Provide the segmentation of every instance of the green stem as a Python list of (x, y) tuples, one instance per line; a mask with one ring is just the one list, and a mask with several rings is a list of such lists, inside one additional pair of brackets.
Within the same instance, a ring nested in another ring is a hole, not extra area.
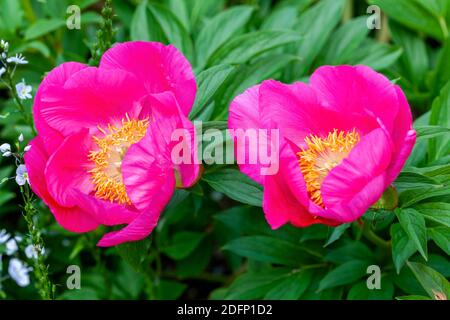
[(377, 246), (385, 249), (389, 249), (390, 251), (391, 245), (390, 241), (385, 240), (380, 237), (372, 230), (371, 229), (369, 224), (364, 224), (362, 231), (363, 235), (370, 241)]
[(37, 257), (34, 261), (34, 266), (33, 271), (37, 281), (36, 286), (42, 299), (47, 300), (53, 300), (55, 292), (55, 287), (49, 279), (48, 271), (48, 267), (45, 263), (45, 258), (43, 252), (44, 242), (34, 220), (37, 212), (32, 203), (33, 199), (33, 196), (28, 186), (20, 187), (24, 203), (24, 217), (27, 224), (28, 230), (31, 238), (31, 242), (36, 252)]
[(440, 16), (438, 19), (444, 36), (444, 38), (448, 38), (449, 36), (449, 32), (448, 27), (446, 21), (444, 17)]

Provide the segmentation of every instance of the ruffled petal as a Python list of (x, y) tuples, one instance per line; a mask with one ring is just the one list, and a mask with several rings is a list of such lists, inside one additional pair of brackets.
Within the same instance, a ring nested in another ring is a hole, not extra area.
[(46, 181), (51, 195), (60, 205), (68, 207), (78, 205), (77, 191), (80, 191), (85, 194), (89, 194), (93, 190), (93, 186), (90, 175), (88, 171), (92, 168), (92, 164), (88, 158), (89, 151), (92, 150), (92, 141), (87, 129), (83, 129), (78, 133), (72, 135), (66, 138), (58, 150), (50, 157), (45, 170)]
[(300, 82), (288, 85), (275, 81), (266, 81), (261, 85), (260, 94), (261, 122), (265, 128), (278, 128), (281, 135), (298, 145), (302, 145), (305, 137), (310, 134), (324, 136), (335, 129), (346, 131), (350, 131), (356, 128), (363, 133), (369, 132), (378, 126), (376, 120), (366, 115), (358, 114), (350, 112), (343, 113), (328, 109), (322, 107), (321, 102), (318, 100), (316, 92), (307, 85)]
[[(256, 157), (255, 161), (250, 161), (252, 155), (259, 155), (259, 148), (263, 147), (268, 150), (267, 140), (257, 138), (251, 143), (244, 135), (246, 130), (252, 130), (263, 129), (260, 118), (260, 114), (259, 93), (260, 85), (249, 88), (243, 93), (235, 98), (231, 103), (229, 109), (228, 127), (233, 130), (229, 131), (230, 135), (234, 141), (235, 153), (236, 157), (243, 159), (238, 161), (238, 165), (241, 171), (262, 185), (264, 178), (261, 174), (261, 165), (259, 157)], [(241, 130), (243, 136), (239, 135)]]
[(393, 84), (384, 76), (365, 66), (324, 66), (317, 69), (310, 78), (310, 86), (317, 94), (322, 104), (328, 108), (337, 111), (342, 114), (349, 114), (356, 113), (369, 115), (375, 118), (380, 118), (387, 129), (391, 131), (398, 112), (398, 103), (397, 94)]
[(196, 90), (196, 84), (193, 71), (188, 61), (177, 48), (171, 45), (166, 46), (160, 43), (136, 41), (117, 44), (107, 51), (106, 51), (101, 60), (100, 65), (100, 69), (121, 69), (134, 74), (145, 87), (148, 93), (152, 94), (167, 91), (173, 92), (182, 109), (183, 113), (187, 116), (192, 108), (195, 98)]
[(47, 185), (44, 173), (48, 158), (44, 145), (40, 137), (37, 137), (30, 142), (31, 148), (24, 156), (30, 183), (32, 190), (43, 200), (45, 204), (49, 206), (50, 210), (59, 224), (66, 229), (73, 232), (87, 232), (96, 229), (99, 224), (89, 213), (77, 207), (72, 207), (68, 208), (60, 206), (51, 196), (47, 189)]
[(60, 87), (62, 88), (67, 80), (75, 73), (87, 67), (86, 65), (74, 62), (67, 62), (69, 63), (64, 63), (55, 68), (48, 73), (38, 88), (34, 101), (33, 110), (34, 121), (37, 131), (45, 145), (48, 153), (52, 153), (57, 149), (62, 142), (64, 138), (58, 131), (50, 127), (42, 117), (41, 112), (41, 92), (46, 90), (46, 88), (53, 86)]
[(397, 85), (396, 90), (399, 102), (399, 112), (395, 120), (394, 125), (395, 130), (391, 134), (395, 149), (393, 154), (391, 164), (387, 171), (387, 178), (389, 184), (396, 179), (399, 174), (412, 151), (413, 148), (416, 141), (416, 133), (412, 127), (412, 114), (407, 100), (403, 92)]
[[(325, 211), (324, 217), (343, 222), (353, 221), (365, 212), (371, 205), (377, 201), (382, 194), (384, 190), (388, 185), (385, 179), (384, 173), (390, 162), (392, 154), (392, 147), (390, 138), (383, 129), (377, 129), (362, 138), (345, 159), (328, 174), (321, 186), (321, 193), (324, 205), (328, 210)], [(337, 207), (346, 209), (342, 211), (333, 210)]]
[(65, 82), (64, 87), (54, 86), (44, 87), (41, 93), (40, 104), (40, 113), (45, 122), (50, 126), (65, 136), (76, 133), (82, 128), (88, 128), (91, 134), (98, 133), (98, 126), (105, 127), (109, 124), (120, 123), (128, 114), (130, 118), (136, 118), (141, 110), (138, 102), (146, 94), (142, 85), (135, 76), (130, 73), (120, 70), (101, 70), (93, 67), (89, 67), (75, 73)]

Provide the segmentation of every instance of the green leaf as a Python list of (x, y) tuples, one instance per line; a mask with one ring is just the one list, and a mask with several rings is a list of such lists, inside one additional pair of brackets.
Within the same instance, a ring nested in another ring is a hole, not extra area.
[(158, 5), (154, 4), (149, 4), (150, 13), (151, 12), (155, 18), (168, 42), (178, 48), (188, 59), (192, 61), (194, 59), (193, 54), (193, 46), (192, 41), (189, 34), (182, 24), (175, 15), (175, 14), (167, 9), (163, 6)]
[(394, 293), (394, 287), (392, 281), (383, 277), (381, 280), (381, 289), (368, 289), (366, 281), (359, 283), (355, 285), (349, 290), (347, 298), (349, 300), (392, 300)]
[[(446, 128), (450, 128), (450, 81), (445, 86), (440, 92), (439, 97), (435, 99), (432, 105), (430, 119), (430, 125), (437, 125)], [(428, 150), (430, 161), (432, 161), (449, 154), (450, 152), (450, 136), (448, 133), (447, 135), (436, 137), (428, 141)], [(447, 45), (449, 47), (447, 56), (445, 58), (448, 63), (449, 59), (448, 58), (450, 55), (450, 40)], [(448, 64), (447, 68), (450, 68)]]
[(450, 231), (448, 228), (444, 227), (438, 227), (434, 228), (428, 229), (428, 233), (431, 239), (448, 255), (450, 255)]
[(268, 291), (272, 289), (274, 285), (289, 274), (290, 270), (283, 268), (279, 268), (275, 269), (271, 269), (256, 273), (248, 272), (238, 277), (231, 285), (228, 289), (225, 298), (229, 300), (242, 299), (259, 299), (265, 296)]
[(429, 60), (427, 52), (427, 48), (424, 40), (392, 21), (389, 25), (394, 41), (397, 45), (404, 49), (404, 54), (400, 57), (399, 62), (403, 70), (403, 74), (411, 81), (419, 85), (423, 83), (429, 68)]
[(329, 261), (334, 263), (341, 264), (356, 260), (364, 261), (368, 264), (374, 261), (374, 256), (372, 252), (366, 245), (361, 242), (351, 242), (342, 246), (329, 251), (329, 252), (325, 257), (325, 261)]
[(351, 225), (351, 223), (346, 223), (334, 228), (329, 238), (325, 244), (324, 247), (326, 247), (339, 239)]
[(214, 53), (208, 61), (207, 65), (209, 66), (221, 63), (240, 64), (245, 63), (263, 53), (276, 48), (299, 41), (301, 38), (296, 32), (284, 30), (261, 30), (239, 36), (227, 42)]
[(367, 262), (363, 261), (349, 261), (337, 267), (331, 271), (320, 281), (319, 286), (319, 291), (352, 283), (366, 275), (366, 271), (368, 266)]
[(417, 295), (410, 295), (408, 296), (404, 296), (396, 297), (397, 300), (432, 300), (428, 297)]
[(399, 59), (403, 52), (401, 48), (390, 46), (384, 43), (380, 43), (375, 41), (371, 39), (366, 39), (360, 46), (357, 51), (356, 49), (349, 59), (348, 63), (355, 64), (359, 64), (368, 66), (376, 70), (383, 70), (388, 68), (391, 66)]
[(418, 211), (427, 219), (441, 224), (449, 228), (450, 228), (450, 203), (437, 202), (435, 203), (427, 203), (414, 206), (414, 209)]
[(419, 202), (430, 198), (448, 195), (450, 194), (450, 188), (447, 186), (432, 186), (423, 188), (407, 190), (401, 193), (399, 200), (401, 208), (406, 208), (411, 206)]
[(295, 76), (298, 78), (306, 74), (313, 62), (324, 46), (332, 31), (339, 22), (341, 18), (345, 3), (345, 0), (324, 0), (319, 2), (301, 15), (298, 23), (294, 28), (305, 35), (299, 46), (297, 51), (303, 61), (298, 65), (298, 69)]
[(130, 39), (133, 40), (153, 41), (164, 42), (168, 40), (164, 36), (163, 32), (160, 27), (156, 20), (153, 16), (148, 7), (148, 1), (144, 0), (137, 6), (132, 18), (131, 22), (130, 31)]
[(187, 288), (188, 286), (185, 284), (175, 281), (162, 279), (158, 284), (156, 288), (156, 298), (159, 300), (174, 300), (180, 298), (180, 297)]
[(296, 300), (300, 298), (303, 293), (307, 290), (311, 282), (312, 278), (313, 270), (309, 269), (301, 269), (301, 270), (290, 275), (285, 278), (276, 285), (265, 295), (264, 299), (273, 300)]
[(450, 285), (446, 278), (439, 273), (433, 269), (426, 266), (420, 263), (408, 262), (408, 265), (422, 286), (431, 298), (436, 299), (440, 299), (444, 298), (447, 299), (450, 295)]
[(262, 30), (273, 30), (292, 29), (294, 26), (298, 18), (298, 14), (299, 10), (298, 10), (297, 6), (291, 5), (293, 6), (284, 6), (274, 10), (263, 20), (261, 27)]
[(393, 260), (397, 273), (400, 273), (400, 271), (409, 257), (411, 257), (417, 250), (415, 244), (411, 241), (406, 233), (401, 226), (397, 223), (392, 225), (390, 231), (392, 242), (392, 256)]
[(66, 25), (66, 21), (63, 19), (41, 19), (36, 22), (29, 27), (25, 32), (25, 40), (31, 40), (47, 34), (62, 27)]
[(202, 178), (205, 181), (215, 190), (223, 193), (232, 199), (237, 201), (255, 206), (262, 206), (262, 187), (251, 179), (236, 169), (227, 168), (209, 173), (204, 174)]
[(423, 32), (433, 37), (438, 40), (444, 40), (444, 35), (442, 29), (437, 19), (413, 1), (409, 0), (398, 0), (394, 1), (388, 0), (369, 0), (370, 3), (380, 6), (382, 11), (386, 13), (388, 17), (414, 30)]
[(185, 231), (187, 232), (180, 232), (175, 234), (170, 245), (165, 246), (161, 248), (162, 253), (163, 252), (173, 259), (178, 260), (185, 258), (191, 254), (197, 247), (200, 243), (204, 236), (205, 235), (201, 233), (191, 232)]
[(198, 88), (196, 100), (192, 109), (189, 116), (191, 119), (195, 119), (196, 116), (201, 112), (204, 107), (208, 105), (213, 98), (216, 93), (221, 87), (231, 74), (235, 67), (230, 65), (224, 64), (220, 64), (212, 67), (200, 73), (197, 77)]
[(429, 259), (428, 258), (427, 245), (427, 233), (425, 221), (424, 217), (417, 211), (411, 208), (406, 209), (400, 209), (396, 210), (396, 214), (403, 229), (414, 244), (418, 250), (425, 260)]
[(450, 133), (450, 128), (447, 128), (439, 126), (419, 126), (421, 127), (416, 127), (415, 129), (417, 133), (417, 139), (428, 139), (439, 136), (445, 135)]
[(20, 27), (23, 21), (23, 17), (24, 13), (22, 9), (20, 1), (14, 0), (0, 0), (0, 9), (1, 7), (0, 16), (0, 30), (7, 30), (12, 35), (16, 29)]
[(221, 12), (206, 23), (200, 32), (195, 43), (197, 55), (197, 62), (200, 69), (204, 66), (215, 51), (234, 36), (239, 33), (251, 17), (254, 7), (248, 6), (234, 6), (227, 10)]
[(363, 41), (370, 31), (367, 27), (366, 24), (367, 17), (363, 16), (363, 17), (356, 18), (349, 21), (342, 25), (333, 35), (323, 53), (323, 64), (337, 65), (346, 63), (353, 52), (359, 48)]
[(289, 266), (299, 266), (310, 260), (313, 255), (317, 257), (317, 253), (312, 252), (305, 248), (280, 239), (266, 236), (248, 236), (235, 239), (228, 243), (223, 249), (228, 250), (238, 255), (259, 261), (267, 262)]
[(147, 238), (139, 241), (129, 242), (116, 246), (116, 249), (119, 255), (137, 272), (143, 272), (145, 269), (143, 264), (148, 255), (148, 252), (152, 242), (151, 236)]

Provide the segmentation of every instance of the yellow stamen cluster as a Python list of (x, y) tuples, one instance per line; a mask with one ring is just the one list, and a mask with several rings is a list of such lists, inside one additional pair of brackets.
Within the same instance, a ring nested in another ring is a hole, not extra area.
[(319, 137), (315, 135), (311, 135), (305, 138), (305, 143), (308, 146), (298, 153), (300, 169), (304, 177), (306, 184), (307, 190), (312, 201), (323, 207), (323, 202), (320, 189), (323, 181), (330, 171), (342, 162), (342, 161), (359, 141), (360, 137), (356, 130), (348, 132), (335, 129), (324, 138)]
[(121, 169), (122, 161), (129, 147), (138, 142), (145, 136), (149, 123), (149, 119), (139, 120), (132, 120), (127, 116), (122, 121), (121, 126), (109, 125), (107, 129), (99, 128), (100, 132), (104, 133), (102, 138), (94, 137), (94, 140), (99, 149), (89, 153), (89, 158), (94, 164), (94, 168), (90, 172), (95, 187), (95, 196), (101, 199), (122, 204), (132, 204), (126, 192), (122, 177)]

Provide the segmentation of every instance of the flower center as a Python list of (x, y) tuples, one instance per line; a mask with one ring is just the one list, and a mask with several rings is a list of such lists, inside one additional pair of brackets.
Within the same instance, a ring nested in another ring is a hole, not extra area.
[(331, 132), (329, 132), (327, 137), (323, 138), (313, 135), (305, 138), (306, 148), (298, 152), (300, 169), (303, 175), (310, 198), (315, 203), (323, 207), (323, 203), (320, 189), (323, 181), (330, 171), (342, 162), (342, 161), (359, 141), (360, 137), (355, 129), (349, 132), (335, 129)]
[(126, 153), (130, 146), (138, 142), (145, 136), (149, 123), (148, 119), (140, 120), (130, 120), (128, 115), (122, 121), (121, 126), (108, 125), (107, 131), (101, 128), (98, 129), (105, 135), (100, 138), (94, 136), (94, 140), (98, 147), (98, 150), (89, 152), (89, 158), (95, 165), (93, 169), (89, 171), (94, 184), (95, 196), (101, 199), (122, 204), (132, 204), (126, 192), (125, 186), (123, 182), (121, 170), (122, 161)]

